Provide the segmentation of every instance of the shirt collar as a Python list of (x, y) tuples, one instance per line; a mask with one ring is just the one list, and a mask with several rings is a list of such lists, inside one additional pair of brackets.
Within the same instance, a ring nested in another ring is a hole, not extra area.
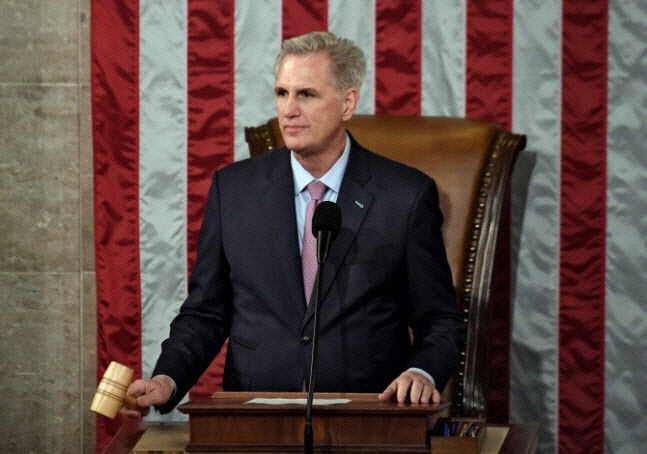
[[(341, 183), (345, 172), (349, 157), (350, 149), (350, 138), (346, 133), (346, 143), (343, 151), (340, 157), (329, 170), (329, 171), (318, 180), (322, 182), (330, 189), (339, 194)], [(294, 156), (294, 152), (290, 152), (291, 164), (294, 181), (295, 196), (302, 192), (310, 182), (316, 179), (306, 170), (303, 167)]]

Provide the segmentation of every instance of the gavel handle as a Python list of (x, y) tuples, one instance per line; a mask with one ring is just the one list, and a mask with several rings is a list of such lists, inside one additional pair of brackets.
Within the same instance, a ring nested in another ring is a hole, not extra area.
[(137, 409), (141, 411), (142, 416), (146, 416), (150, 412), (150, 408), (149, 407), (141, 408), (137, 406), (136, 398), (133, 397), (127, 394), (126, 394), (124, 399), (124, 403), (126, 407), (133, 409)]

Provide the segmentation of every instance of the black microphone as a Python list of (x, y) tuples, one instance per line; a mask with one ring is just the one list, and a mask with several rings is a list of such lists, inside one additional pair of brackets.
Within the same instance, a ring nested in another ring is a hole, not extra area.
[(319, 265), (325, 263), (331, 242), (337, 237), (341, 226), (341, 211), (338, 205), (330, 201), (326, 201), (317, 205), (313, 215), (312, 226), (313, 235), (317, 238), (317, 258)]
[(313, 454), (314, 450), (313, 445), (313, 438), (312, 421), (311, 417), (317, 357), (318, 337), (319, 315), (319, 296), (321, 292), (321, 279), (322, 269), (327, 259), (331, 243), (338, 235), (341, 225), (341, 211), (338, 205), (333, 202), (326, 201), (317, 205), (313, 215), (312, 226), (313, 235), (317, 238), (317, 256), (318, 266), (314, 288), (310, 303), (314, 305), (314, 313), (311, 362), (307, 401), (306, 408), (306, 417), (304, 435), (304, 448), (305, 454)]

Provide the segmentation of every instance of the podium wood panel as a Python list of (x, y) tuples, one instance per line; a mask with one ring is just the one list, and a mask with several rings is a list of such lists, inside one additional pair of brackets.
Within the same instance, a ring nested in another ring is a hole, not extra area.
[[(306, 398), (306, 393), (217, 393), (213, 398), (193, 401), (179, 407), (180, 411), (189, 414), (190, 440), (186, 452), (213, 452), (242, 453), (259, 452), (270, 453), (303, 452), (304, 417), (305, 406), (297, 404), (282, 405), (262, 404), (246, 404), (250, 400), (256, 398)], [(315, 450), (319, 452), (336, 453), (361, 452), (379, 452), (387, 454), (428, 452), (426, 440), (427, 431), (434, 423), (436, 418), (449, 407), (449, 402), (433, 405), (413, 405), (379, 401), (376, 394), (332, 393), (316, 393), (317, 399), (350, 399), (349, 403), (344, 404), (313, 407), (312, 418)]]

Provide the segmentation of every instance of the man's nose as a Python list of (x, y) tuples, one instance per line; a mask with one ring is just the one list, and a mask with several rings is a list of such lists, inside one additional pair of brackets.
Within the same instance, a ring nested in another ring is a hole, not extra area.
[(293, 97), (289, 95), (286, 100), (284, 108), (284, 115), (288, 117), (291, 117), (298, 116), (300, 111), (297, 100)]

